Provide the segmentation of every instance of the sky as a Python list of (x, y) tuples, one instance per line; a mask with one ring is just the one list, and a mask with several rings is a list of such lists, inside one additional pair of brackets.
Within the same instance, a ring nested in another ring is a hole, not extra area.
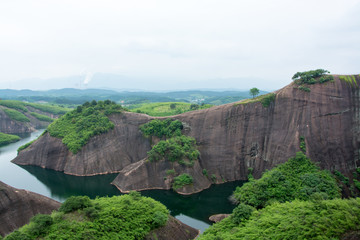
[(326, 69), (335, 74), (360, 74), (360, 0), (180, 0), (126, 0), (63, 0), (59, 1), (39, 0), (2, 0), (0, 4), (0, 88), (44, 90), (58, 88), (93, 88), (159, 90), (200, 89), (247, 89), (254, 87), (264, 90), (276, 90), (290, 83), (293, 73), (320, 68)]

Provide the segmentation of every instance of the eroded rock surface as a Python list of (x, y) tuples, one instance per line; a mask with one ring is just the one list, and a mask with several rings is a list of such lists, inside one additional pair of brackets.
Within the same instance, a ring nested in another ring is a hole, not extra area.
[[(360, 166), (359, 154), (360, 144), (360, 108), (359, 85), (350, 85), (335, 76), (335, 81), (310, 86), (311, 92), (301, 91), (296, 85), (291, 84), (277, 91), (275, 101), (265, 108), (260, 102), (244, 104), (239, 102), (186, 113), (171, 117), (182, 121), (186, 126), (182, 133), (196, 138), (201, 156), (193, 168), (181, 170), (194, 176), (194, 184), (178, 191), (187, 194), (207, 188), (212, 182), (218, 183), (236, 180), (243, 180), (247, 178), (248, 168), (254, 168), (254, 177), (260, 177), (262, 172), (284, 162), (300, 150), (300, 136), (304, 137), (306, 145), (306, 154), (314, 161), (318, 162), (323, 169), (338, 170), (350, 177), (352, 170)], [(46, 134), (27, 149), (21, 152), (13, 162), (19, 164), (40, 166), (75, 175), (89, 175), (119, 172), (118, 178), (112, 183), (124, 191), (154, 188), (169, 189), (167, 170), (173, 167), (170, 163), (160, 161), (156, 163), (141, 162), (151, 148), (150, 141), (141, 134), (139, 126), (155, 118), (143, 114), (131, 113), (122, 113), (111, 116), (111, 120), (116, 124), (113, 131), (94, 137), (76, 156), (69, 152), (59, 139), (53, 138)], [(201, 173), (204, 168), (207, 172), (207, 177)], [(360, 83), (360, 77), (356, 76), (357, 82)]]
[(10, 186), (0, 181), (0, 235), (3, 236), (28, 223), (31, 218), (35, 215), (40, 213), (43, 214), (50, 214), (53, 210), (57, 210), (60, 206), (60, 203), (56, 201), (46, 197), (29, 191), (17, 189)]

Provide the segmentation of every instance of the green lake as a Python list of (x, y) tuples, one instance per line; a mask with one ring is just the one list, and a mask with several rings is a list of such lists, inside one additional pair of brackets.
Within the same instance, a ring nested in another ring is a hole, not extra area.
[[(59, 201), (63, 201), (70, 196), (75, 195), (86, 195), (92, 198), (99, 196), (106, 196), (121, 195), (121, 193), (117, 188), (110, 184), (117, 174), (113, 174), (85, 177), (81, 177), (68, 175), (55, 171), (33, 166), (19, 166), (10, 162), (17, 154), (18, 147), (40, 136), (43, 130), (38, 131), (27, 135), (23, 135), (24, 138), (20, 141), (0, 148), (0, 180), (9, 185), (17, 188), (24, 189), (38, 193)], [(199, 193), (185, 196), (178, 194), (171, 190), (148, 190), (140, 192), (142, 195), (151, 197), (161, 202), (170, 210), (171, 214), (186, 224), (203, 231), (212, 223), (208, 219), (210, 215), (221, 213), (230, 213), (235, 206), (231, 204), (228, 198), (237, 186), (243, 185), (243, 181), (236, 181), (213, 186)]]

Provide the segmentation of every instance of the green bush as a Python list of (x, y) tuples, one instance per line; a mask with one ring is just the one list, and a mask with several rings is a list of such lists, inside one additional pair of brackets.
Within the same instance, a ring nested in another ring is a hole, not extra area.
[(36, 141), (36, 140), (37, 139), (33, 140), (21, 146), (17, 149), (17, 153), (18, 153), (23, 150), (30, 146), (32, 143)]
[(193, 162), (198, 159), (200, 154), (196, 147), (196, 141), (194, 138), (182, 135), (180, 136), (174, 137), (167, 140), (161, 140), (160, 142), (153, 146), (151, 150), (147, 153), (150, 161), (156, 161), (164, 159), (173, 162), (178, 162), (179, 164), (191, 166), (195, 163)]
[(204, 169), (203, 168), (202, 173), (204, 176), (208, 176), (208, 173), (206, 169)]
[(308, 87), (306, 87), (302, 85), (297, 88), (299, 89), (306, 92), (311, 92), (311, 89)]
[(173, 169), (168, 170), (166, 171), (166, 175), (172, 175), (176, 174), (175, 170)]
[(6, 114), (10, 118), (13, 120), (19, 121), (22, 122), (30, 122), (30, 119), (27, 117), (22, 113), (16, 110), (10, 109), (3, 109), (3, 110)]
[(28, 231), (30, 234), (31, 235), (41, 236), (45, 234), (49, 231), (49, 227), (53, 224), (53, 220), (51, 216), (49, 215), (41, 214), (37, 214), (39, 215), (36, 215), (31, 219)]
[(340, 172), (336, 170), (335, 169), (334, 174), (342, 183), (343, 183), (348, 186), (350, 186), (349, 179), (350, 178), (346, 177)]
[(140, 125), (140, 129), (145, 136), (155, 136), (159, 138), (161, 138), (164, 136), (168, 138), (175, 136), (179, 136), (181, 135), (181, 131), (183, 128), (183, 124), (178, 120), (173, 120), (169, 118), (165, 120), (160, 120), (156, 119), (149, 122), (141, 126)]
[(231, 217), (233, 222), (237, 224), (239, 224), (244, 221), (249, 219), (252, 213), (255, 209), (254, 207), (244, 204), (239, 204), (233, 211)]
[(43, 112), (51, 113), (57, 115), (61, 115), (66, 113), (72, 110), (70, 108), (66, 108), (54, 105), (47, 104), (33, 103), (23, 103), (26, 105), (37, 109)]
[(333, 80), (333, 77), (331, 76), (325, 75), (331, 72), (328, 71), (323, 69), (316, 69), (318, 70), (313, 70), (302, 72), (297, 72), (292, 78), (295, 82), (296, 84), (300, 85), (304, 84), (308, 84), (323, 83), (327, 81)]
[(268, 94), (267, 94), (262, 97), (260, 101), (263, 107), (265, 107), (265, 108), (270, 106), (271, 103), (275, 101), (276, 94), (272, 93)]
[(236, 189), (232, 197), (238, 201), (238, 202), (250, 205), (256, 208), (261, 208), (266, 206), (275, 201), (282, 202), (291, 201), (295, 199), (306, 200), (310, 199), (311, 195), (318, 192), (323, 192), (327, 194), (329, 199), (340, 197), (340, 190), (334, 178), (328, 171), (322, 170), (308, 159), (302, 152), (298, 152), (294, 158), (290, 158), (286, 163), (281, 164), (269, 171), (265, 172), (260, 179), (247, 182), (243, 186)]
[(60, 212), (68, 213), (76, 210), (81, 209), (87, 208), (92, 206), (92, 203), (89, 197), (87, 196), (73, 196), (71, 197), (70, 197), (63, 203), (59, 209)]
[(41, 121), (50, 122), (51, 122), (55, 119), (52, 119), (52, 118), (45, 115), (39, 114), (35, 112), (31, 112), (33, 113), (29, 113), (36, 118)]
[(215, 183), (217, 179), (217, 178), (215, 174), (212, 174), (211, 176), (211, 180)]
[(106, 102), (100, 101), (94, 106), (87, 102), (82, 105), (81, 107), (69, 112), (48, 126), (47, 130), (52, 137), (62, 138), (62, 141), (72, 153), (76, 154), (90, 139), (92, 137), (99, 134), (104, 133), (114, 128), (114, 124), (109, 120), (109, 118), (105, 115), (110, 114), (117, 112), (121, 112), (122, 107), (112, 102), (106, 104), (107, 100)]
[(301, 135), (299, 141), (300, 139), (300, 149), (305, 155), (306, 151), (306, 147), (305, 138), (302, 136)]
[(179, 176), (174, 178), (173, 184), (172, 186), (174, 190), (176, 190), (186, 185), (192, 184), (193, 182), (193, 178), (188, 174), (185, 173), (180, 175)]
[(20, 137), (16, 135), (7, 134), (0, 132), (0, 146), (3, 146), (11, 143), (16, 142), (20, 140)]

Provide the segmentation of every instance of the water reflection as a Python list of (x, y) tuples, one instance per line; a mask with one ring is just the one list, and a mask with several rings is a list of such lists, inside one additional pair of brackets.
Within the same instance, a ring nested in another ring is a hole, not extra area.
[[(210, 224), (208, 219), (210, 215), (221, 213), (230, 213), (234, 207), (228, 200), (228, 198), (237, 186), (243, 185), (243, 181), (236, 181), (213, 186), (199, 193), (185, 196), (170, 190), (152, 190), (142, 191), (142, 195), (154, 198), (164, 204), (170, 211), (172, 216), (187, 216), (201, 221), (205, 223)], [(99, 196), (106, 196), (121, 195), (121, 192), (114, 186), (110, 184), (117, 174), (113, 174), (93, 176), (83, 177), (67, 175), (63, 173), (34, 166), (20, 166), (49, 188), (52, 198), (61, 201), (63, 201), (70, 196), (79, 195), (86, 195), (92, 198)]]

